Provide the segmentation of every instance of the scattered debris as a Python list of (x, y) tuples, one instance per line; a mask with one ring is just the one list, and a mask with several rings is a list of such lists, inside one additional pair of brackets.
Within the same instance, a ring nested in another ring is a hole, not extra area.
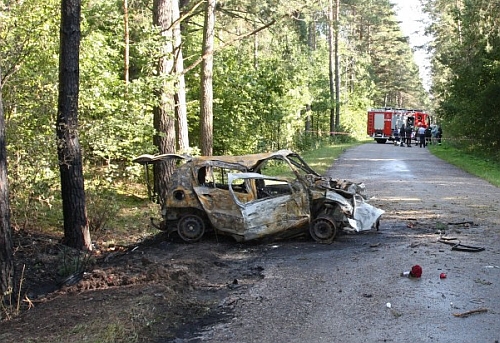
[(410, 272), (410, 276), (417, 278), (420, 278), (422, 274), (422, 267), (418, 265), (414, 265), (411, 270)]
[(391, 312), (395, 318), (398, 318), (402, 316), (402, 313), (399, 312), (393, 309), (391, 309)]
[(401, 276), (404, 277), (411, 277), (420, 278), (422, 274), (422, 270), (421, 266), (417, 265), (414, 265), (411, 269), (410, 271), (405, 271), (401, 273)]
[(480, 247), (472, 246), (461, 244), (461, 241), (455, 242), (453, 241), (458, 239), (456, 238), (450, 238), (440, 237), (439, 241), (438, 242), (450, 245), (452, 245), (452, 246), (451, 250), (459, 251), (472, 252), (478, 252), (483, 251), (486, 249), (484, 247)]
[(462, 317), (467, 317), (472, 314), (484, 313), (488, 311), (488, 309), (486, 308), (478, 308), (480, 309), (471, 310), (466, 312), (460, 313), (456, 313), (452, 314), (456, 317), (459, 317), (464, 318)]
[(451, 225), (463, 225), (470, 226), (474, 225), (474, 222), (472, 221), (463, 221), (461, 222), (449, 222), (446, 224)]
[(492, 283), (492, 282), (485, 280), (481, 279), (477, 278), (479, 279), (475, 279), (474, 282), (484, 285), (491, 285)]
[(230, 289), (235, 289), (241, 287), (241, 286), (238, 281), (239, 280), (235, 279), (231, 282), (233, 283), (231, 283), (226, 286)]

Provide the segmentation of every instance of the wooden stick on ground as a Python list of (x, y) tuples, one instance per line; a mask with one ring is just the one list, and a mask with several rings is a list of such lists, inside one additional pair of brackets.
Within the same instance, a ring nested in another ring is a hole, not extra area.
[(480, 309), (471, 310), (466, 312), (460, 313), (454, 313), (453, 315), (456, 317), (467, 317), (472, 314), (481, 313), (487, 312), (489, 310), (486, 308), (478, 308)]

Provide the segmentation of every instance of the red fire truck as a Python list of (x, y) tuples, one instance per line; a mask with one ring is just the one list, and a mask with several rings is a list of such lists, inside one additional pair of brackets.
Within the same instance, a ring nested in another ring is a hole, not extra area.
[(395, 141), (399, 135), (399, 129), (403, 124), (410, 125), (414, 130), (423, 124), (426, 127), (430, 125), (431, 116), (422, 110), (410, 109), (403, 109), (399, 108), (395, 109), (391, 108), (382, 108), (380, 109), (372, 109), (368, 111), (367, 126), (367, 134), (374, 139), (378, 143), (384, 144), (388, 141)]

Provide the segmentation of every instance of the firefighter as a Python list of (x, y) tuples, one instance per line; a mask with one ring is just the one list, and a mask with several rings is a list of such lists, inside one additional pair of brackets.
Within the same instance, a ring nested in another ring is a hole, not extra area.
[(436, 137), (437, 139), (438, 145), (441, 145), (441, 141), (443, 132), (442, 129), (441, 125), (438, 125), (437, 133)]
[(400, 142), (400, 147), (404, 147), (406, 135), (406, 131), (405, 124), (402, 124), (399, 130)]
[(406, 135), (406, 141), (407, 147), (411, 147), (411, 143), (412, 135), (413, 130), (412, 125), (407, 124), (406, 127), (405, 131)]
[(431, 144), (432, 132), (432, 128), (430, 126), (426, 126), (428, 127), (425, 130), (425, 137), (426, 145), (430, 145)]

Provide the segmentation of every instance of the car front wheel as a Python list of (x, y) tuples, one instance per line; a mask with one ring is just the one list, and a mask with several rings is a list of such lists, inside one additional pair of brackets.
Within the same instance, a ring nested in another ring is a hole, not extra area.
[(335, 239), (337, 232), (337, 228), (333, 219), (326, 215), (321, 215), (313, 220), (310, 225), (310, 234), (315, 241), (319, 243), (331, 243)]

